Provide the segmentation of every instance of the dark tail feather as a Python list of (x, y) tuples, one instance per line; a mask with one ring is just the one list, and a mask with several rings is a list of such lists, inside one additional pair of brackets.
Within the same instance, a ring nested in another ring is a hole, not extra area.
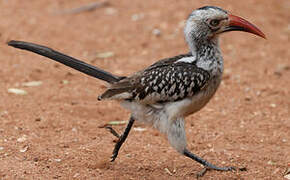
[(50, 48), (32, 43), (20, 41), (16, 41), (12, 40), (13, 41), (8, 42), (8, 45), (17, 48), (30, 51), (43, 56), (47, 57), (63, 64), (77, 70), (86, 74), (105, 81), (110, 83), (117, 82), (123, 78), (125, 77), (122, 77), (116, 76), (110, 73), (91, 65), (66, 55), (56, 51)]

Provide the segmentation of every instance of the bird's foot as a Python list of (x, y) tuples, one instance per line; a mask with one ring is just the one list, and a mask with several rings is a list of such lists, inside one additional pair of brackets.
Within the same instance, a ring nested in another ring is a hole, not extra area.
[(201, 177), (205, 175), (206, 172), (210, 170), (223, 171), (237, 171), (235, 170), (244, 171), (248, 170), (244, 167), (243, 168), (229, 167), (219, 167), (212, 164), (205, 160), (190, 152), (189, 150), (185, 149), (184, 151), (184, 155), (200, 163), (205, 167), (202, 171), (197, 174), (197, 177)]
[(208, 166), (206, 167), (196, 174), (197, 176), (197, 178), (202, 177), (207, 173), (205, 172), (211, 171), (209, 170), (224, 171), (238, 171), (236, 170), (243, 171), (247, 171), (247, 168), (246, 167), (238, 168), (230, 166), (231, 167), (222, 167), (212, 166)]
[(135, 119), (132, 117), (130, 117), (130, 119), (122, 135), (120, 135), (110, 126), (106, 126), (105, 128), (109, 130), (114, 136), (118, 138), (118, 140), (116, 142), (111, 158), (111, 162), (115, 161), (116, 157), (117, 159), (118, 153), (122, 145), (125, 141), (127, 138), (132, 126), (133, 126)]
[(105, 126), (104, 128), (110, 131), (110, 133), (114, 135), (115, 137), (120, 138), (120, 135), (110, 126)]
[(111, 160), (109, 161), (114, 162), (118, 155), (119, 150), (122, 145), (123, 141), (122, 143), (122, 137), (121, 135), (115, 145), (111, 158)]
[(207, 173), (205, 172), (211, 171), (209, 170), (224, 171), (234, 171), (237, 169), (234, 167), (215, 167), (217, 166), (210, 167), (206, 166), (208, 167), (204, 167), (201, 171), (196, 174), (197, 178), (202, 177)]
[(114, 136), (118, 138), (118, 140), (113, 142), (116, 142), (111, 158), (110, 162), (111, 160), (111, 162), (115, 161), (116, 157), (117, 158), (119, 150), (122, 144), (121, 141), (122, 143), (122, 134), (121, 136), (110, 126), (105, 126), (105, 129), (109, 130), (110, 133), (114, 135)]

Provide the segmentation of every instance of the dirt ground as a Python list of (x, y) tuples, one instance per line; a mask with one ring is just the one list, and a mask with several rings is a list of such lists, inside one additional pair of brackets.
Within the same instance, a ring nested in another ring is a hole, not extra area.
[[(165, 137), (156, 130), (140, 123), (136, 123), (114, 164), (109, 162), (115, 139), (107, 130), (98, 127), (112, 121), (122, 121), (128, 119), (129, 114), (114, 101), (98, 102), (96, 97), (105, 90), (104, 83), (95, 79), (40, 56), (8, 47), (5, 42), (13, 39), (39, 43), (53, 48), (119, 75), (128, 75), (147, 66), (160, 59), (183, 53), (188, 51), (183, 35), (183, 22), (192, 10), (205, 5), (217, 5), (256, 24), (268, 36), (267, 40), (245, 33), (233, 32), (222, 35), (221, 46), (225, 62), (225, 72), (223, 81), (215, 96), (206, 107), (199, 112), (187, 118), (186, 127), (189, 150), (217, 165), (246, 167), (249, 171), (237, 172), (218, 172), (212, 171), (206, 174), (202, 179), (284, 179), (284, 173), (290, 166), (290, 39), (290, 0), (209, 1), (211, 0), (161, 0), (131, 1), (127, 0), (109, 1), (109, 5), (91, 11), (74, 14), (67, 10), (94, 2), (90, 0), (27, 1), (15, 0), (2, 0), (0, 4), (0, 78), (0, 179), (193, 179), (202, 168), (199, 164), (178, 154), (169, 145)], [(27, 95), (16, 95), (7, 91), (11, 88), (26, 90)], [(113, 127), (120, 132), (125, 128), (124, 124)], [(42, 82), (34, 85), (24, 83), (33, 81)]]

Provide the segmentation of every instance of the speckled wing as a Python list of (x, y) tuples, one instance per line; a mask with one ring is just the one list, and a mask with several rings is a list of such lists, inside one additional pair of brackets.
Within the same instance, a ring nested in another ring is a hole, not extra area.
[(156, 63), (144, 70), (113, 84), (105, 93), (100, 96), (100, 99), (117, 99), (122, 100), (137, 101), (145, 103), (158, 103), (162, 102), (175, 101), (188, 97), (190, 97), (197, 93), (203, 88), (205, 87), (210, 77), (210, 74), (194, 65), (195, 64), (180, 62), (173, 61), (168, 63)]

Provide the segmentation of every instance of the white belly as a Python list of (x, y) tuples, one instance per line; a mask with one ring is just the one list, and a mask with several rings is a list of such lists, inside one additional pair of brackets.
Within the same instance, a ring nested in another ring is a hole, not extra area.
[(215, 80), (210, 80), (213, 82), (209, 82), (210, 85), (203, 89), (197, 94), (192, 97), (187, 98), (179, 101), (162, 104), (154, 105), (150, 105), (152, 106), (141, 104), (136, 102), (122, 101), (122, 106), (131, 111), (133, 117), (138, 121), (148, 123), (152, 125), (156, 128), (165, 133), (171, 123), (178, 118), (183, 118), (193, 113), (198, 111), (206, 105), (215, 93), (220, 83), (220, 78)]

